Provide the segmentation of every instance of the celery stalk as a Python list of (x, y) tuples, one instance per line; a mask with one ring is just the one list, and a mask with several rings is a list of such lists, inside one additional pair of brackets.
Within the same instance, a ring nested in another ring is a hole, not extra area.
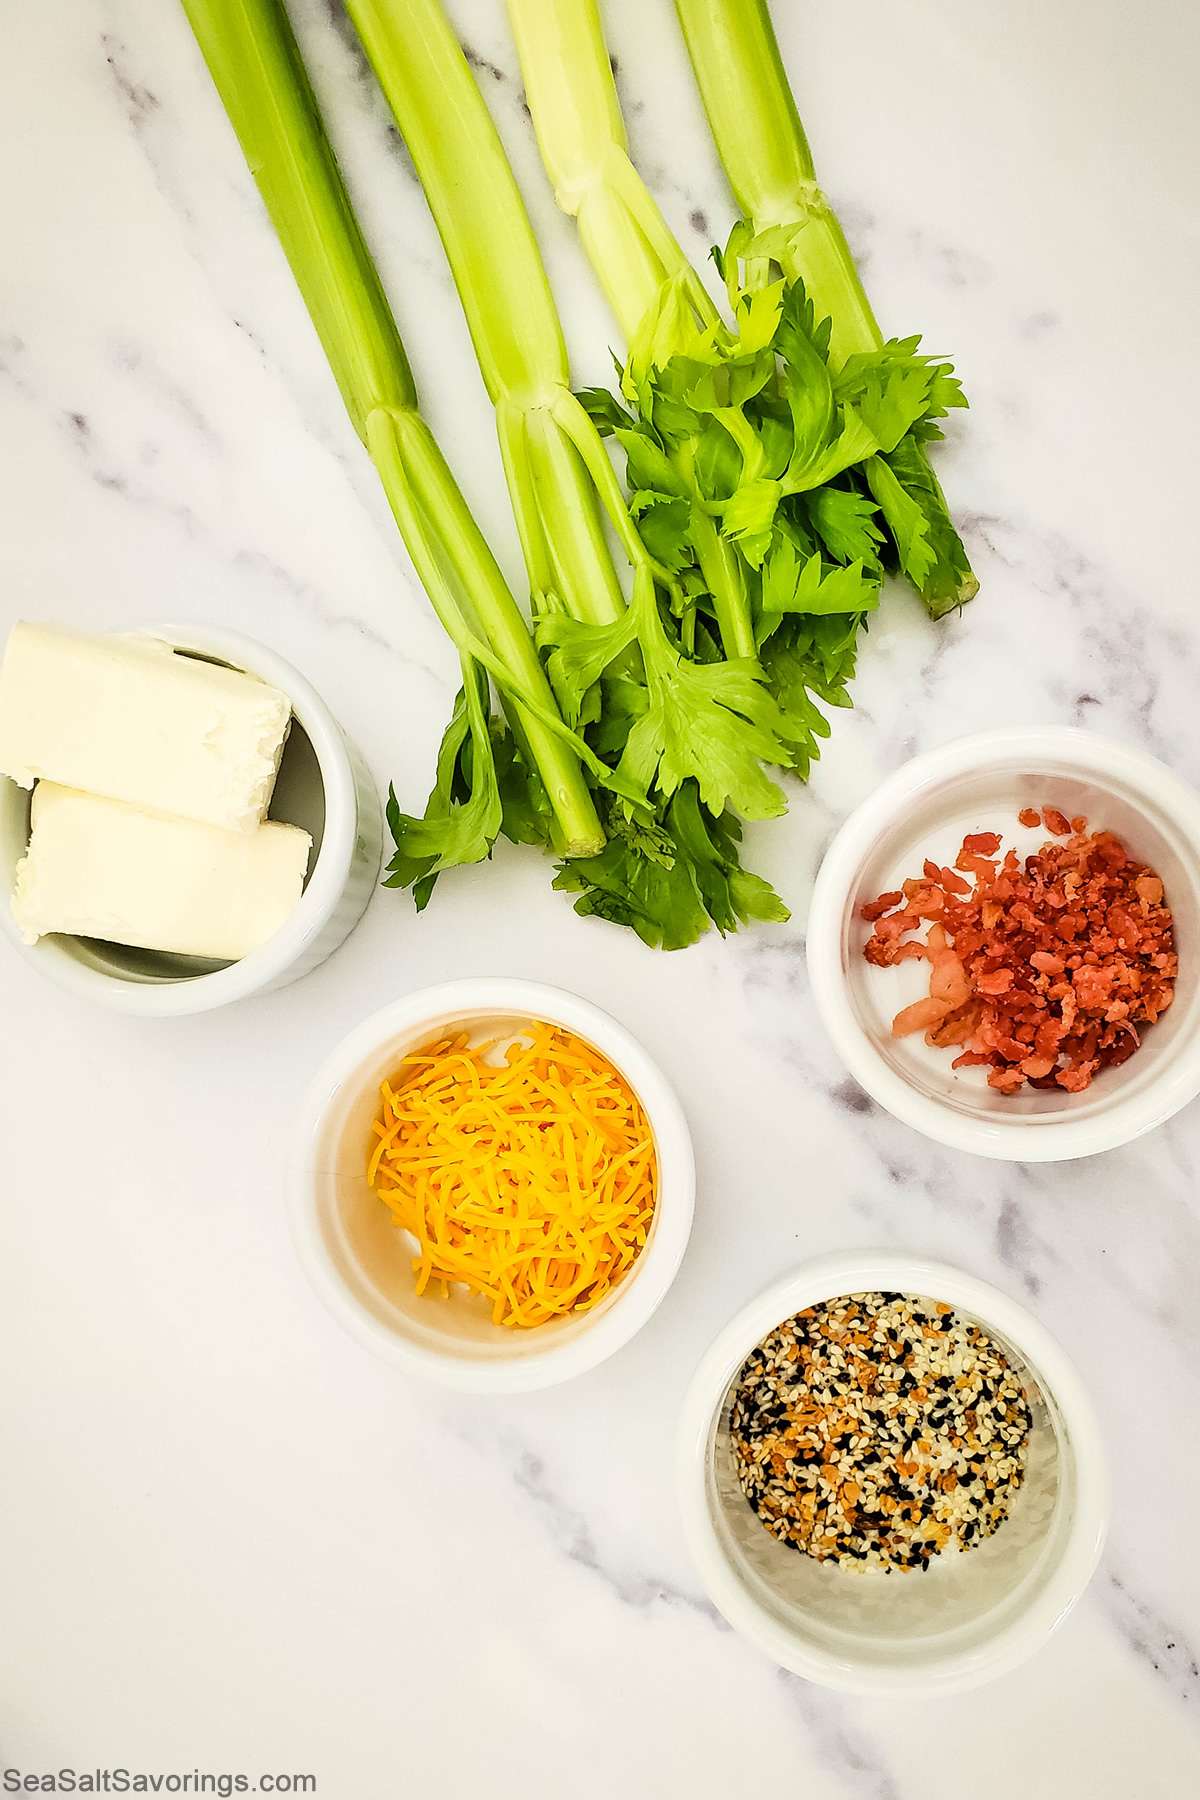
[[(577, 220), (584, 249), (627, 342), (633, 343), (669, 283), (677, 288), (703, 328), (723, 332), (717, 310), (629, 158), (623, 118), (594, 0), (510, 0), (509, 11), (540, 151), (560, 207)], [(711, 521), (699, 507), (692, 514), (692, 541), (698, 565), (704, 571), (726, 656), (754, 661), (757, 651), (749, 602), (733, 557)]]
[(356, 220), (281, 0), (182, 0), (191, 24), (309, 311), (355, 429), (372, 457), (410, 555), (439, 618), (460, 651), (471, 718), (472, 778), (465, 763), (458, 770), (460, 781), (490, 791), (475, 809), (471, 858), (438, 839), (444, 820), (432, 803), (420, 870), (426, 882), (435, 868), (487, 854), (500, 823), (499, 801), (491, 793), (492, 738), (479, 704), (479, 666), (489, 669), (510, 711), (518, 740), (535, 765), (554, 816), (553, 838), (568, 856), (592, 856), (605, 842), (593, 799), (522, 615), (418, 409), (414, 382), (386, 296)]
[(487, 391), (497, 410), (497, 429), (536, 611), (564, 610), (575, 619), (595, 625), (612, 624), (624, 614), (624, 598), (603, 533), (600, 505), (590, 476), (555, 412), (570, 389), (566, 347), (539, 250), (495, 128), (441, 8), (430, 0), (349, 0), (348, 10), (400, 126), (437, 224), (464, 308)]
[[(840, 223), (817, 182), (813, 158), (786, 75), (766, 0), (676, 0), (677, 12), (716, 143), (738, 206), (755, 234), (772, 233), (772, 258), (789, 278), (802, 280), (817, 315), (831, 321), (830, 364), (839, 369), (855, 356), (880, 352), (885, 341), (857, 272)], [(914, 505), (922, 516), (928, 552), (912, 576), (934, 618), (972, 599), (979, 585), (954, 526), (920, 434), (908, 434), (885, 469), (868, 466), (866, 479), (897, 538), (902, 535)]]
[(758, 232), (780, 224), (802, 224), (787, 272), (803, 279), (818, 314), (831, 320), (831, 355), (839, 365), (854, 353), (881, 348), (884, 340), (856, 270), (839, 222), (818, 186), (812, 156), (782, 62), (764, 0), (676, 0), (690, 57), (737, 206)]
[(539, 146), (560, 208), (577, 219), (583, 245), (626, 340), (632, 343), (647, 311), (658, 299), (665, 281), (684, 278), (689, 298), (706, 325), (716, 325), (718, 313), (629, 159), (625, 130), (596, 7), (591, 0), (510, 0), (509, 11)]

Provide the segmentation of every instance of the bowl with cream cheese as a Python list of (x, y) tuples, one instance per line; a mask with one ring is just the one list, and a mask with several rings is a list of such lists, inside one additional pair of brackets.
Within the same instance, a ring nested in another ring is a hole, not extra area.
[(164, 1016), (206, 1010), (295, 980), (327, 957), (358, 922), (377, 880), (382, 848), (382, 813), (373, 779), (322, 700), (301, 674), (265, 646), (211, 625), (164, 625), (104, 636), (23, 621), (13, 629), (0, 668), (0, 873), (8, 897), (0, 906), (3, 930), (40, 971), (75, 992), (128, 1012)]

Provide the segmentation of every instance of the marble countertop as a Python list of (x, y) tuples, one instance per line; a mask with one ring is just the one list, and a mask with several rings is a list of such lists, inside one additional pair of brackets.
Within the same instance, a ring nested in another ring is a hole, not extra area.
[[(1200, 255), (1195, 184), (1200, 17), (1190, 0), (1012, 0), (996, 9), (943, 0), (775, 0), (781, 36), (826, 187), (842, 212), (884, 325), (954, 353), (975, 410), (956, 417), (938, 464), (983, 584), (975, 605), (938, 628), (896, 594), (869, 633), (855, 699), (787, 820), (750, 832), (750, 856), (794, 905), (794, 923), (667, 957), (569, 909), (536, 854), (501, 848), (492, 867), (447, 878), (420, 920), (405, 896), (380, 891), (347, 946), (298, 986), (206, 1017), (145, 1023), (89, 1008), (0, 956), (4, 1117), (0, 1151), (0, 1763), (5, 1769), (311, 1772), (333, 1800), (612, 1800), (803, 1794), (807, 1800), (1190, 1800), (1200, 1789), (1200, 1563), (1197, 1556), (1200, 1106), (1133, 1147), (1073, 1166), (1004, 1166), (941, 1150), (889, 1119), (847, 1080), (813, 1015), (802, 956), (805, 900), (825, 843), (850, 808), (907, 755), (989, 723), (1082, 723), (1147, 747), (1200, 782), (1194, 521)], [(1, 612), (105, 628), (160, 618), (216, 620), (270, 642), (316, 682), (385, 785), (419, 809), (456, 682), (455, 659), (410, 571), (179, 9), (167, 0), (46, 0), (0, 9), (6, 99), (0, 115)], [(937, 1253), (1024, 1299), (1076, 1357), (1096, 1399), (1112, 1456), (1116, 1506), (1108, 1550), (1088, 1596), (1046, 1650), (993, 1687), (935, 1705), (846, 1699), (786, 1676), (722, 1625), (682, 1545), (671, 1479), (673, 1421), (691, 1369), (720, 1326), (770, 1279), (812, 1253), (877, 1243)], [(607, 1365), (567, 1387), (520, 1399), (454, 1398), (367, 1356), (323, 1312), (296, 1267), (283, 1217), (283, 1162), (300, 1092), (329, 1047), (376, 1005), (421, 983), (484, 971), (551, 980), (609, 1007), (641, 1038), (678, 1088), (695, 1133), (700, 1183), (694, 1236), (675, 1287), (647, 1329)], [(436, 431), (515, 581), (518, 561), (486, 404), (435, 235), (382, 108), (327, 0), (297, 0), (295, 10)], [(733, 220), (666, 0), (607, 0), (635, 157), (697, 257)], [(583, 381), (605, 378), (613, 328), (536, 162), (500, 0), (455, 0), (453, 8), (529, 196)]]

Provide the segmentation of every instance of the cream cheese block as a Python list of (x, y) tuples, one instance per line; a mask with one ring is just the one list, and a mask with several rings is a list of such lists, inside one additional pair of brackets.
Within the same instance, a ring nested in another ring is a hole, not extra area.
[(67, 933), (144, 948), (235, 961), (264, 944), (290, 915), (300, 900), (312, 839), (296, 826), (268, 821), (254, 832), (232, 832), (213, 825), (150, 813), (121, 802), (39, 780), (32, 798), (32, 839), (17, 869), (11, 910), (26, 943), (48, 933)]
[(59, 626), (21, 622), (11, 630), (0, 672), (0, 771), (27, 789), (40, 779), (231, 830), (253, 832), (265, 819), (292, 713), (285, 694), (252, 676), (175, 652), (154, 638), (90, 635)]

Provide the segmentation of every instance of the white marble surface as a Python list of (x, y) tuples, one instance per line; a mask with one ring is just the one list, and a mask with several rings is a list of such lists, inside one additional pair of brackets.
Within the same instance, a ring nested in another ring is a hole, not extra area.
[[(931, 628), (904, 596), (888, 602), (864, 652), (856, 704), (787, 821), (753, 832), (753, 855), (795, 905), (795, 924), (667, 957), (571, 912), (536, 855), (504, 849), (490, 869), (445, 880), (425, 917), (383, 891), (344, 950), (298, 987), (215, 1015), (151, 1025), (89, 1009), (0, 958), (4, 1114), (0, 1241), (0, 1766), (312, 1772), (332, 1800), (595, 1800), (802, 1794), (809, 1800), (1184, 1800), (1200, 1791), (1200, 1561), (1196, 1553), (1200, 1108), (1135, 1147), (1076, 1167), (1005, 1167), (943, 1152), (876, 1112), (842, 1074), (808, 1004), (802, 951), (805, 892), (828, 835), (857, 799), (911, 751), (992, 722), (1083, 722), (1147, 746), (1198, 780), (1194, 436), (1199, 403), (1195, 0), (1009, 0), (1000, 8), (943, 0), (776, 0), (783, 41), (826, 184), (848, 223), (884, 324), (954, 353), (972, 399), (939, 463), (984, 586), (962, 620)], [(376, 769), (413, 807), (422, 802), (455, 678), (453, 659), (408, 569), (181, 15), (170, 0), (10, 0), (0, 8), (0, 367), (3, 612), (107, 627), (164, 617), (221, 620), (275, 645), (316, 681)], [(810, 1253), (877, 1242), (942, 1254), (1027, 1300), (1080, 1361), (1100, 1408), (1115, 1467), (1114, 1530), (1095, 1586), (1049, 1649), (995, 1687), (936, 1706), (844, 1700), (780, 1674), (713, 1616), (681, 1543), (669, 1469), (673, 1420), (688, 1373), (717, 1328), (771, 1277)], [(677, 1085), (694, 1128), (701, 1176), (695, 1235), (676, 1286), (649, 1328), (606, 1367), (562, 1390), (504, 1401), (444, 1397), (372, 1361), (325, 1316), (297, 1273), (282, 1214), (283, 1165), (298, 1094), (330, 1044), (385, 998), (444, 976), (487, 971), (554, 980), (606, 1005), (640, 1035)], [(514, 569), (513, 540), (481, 385), (423, 203), (328, 0), (297, 0), (298, 15), (436, 427), (481, 517)], [(676, 226), (698, 254), (732, 219), (665, 0), (607, 0), (635, 151)], [(542, 232), (582, 379), (604, 377), (611, 327), (536, 165), (499, 0), (454, 0)]]

